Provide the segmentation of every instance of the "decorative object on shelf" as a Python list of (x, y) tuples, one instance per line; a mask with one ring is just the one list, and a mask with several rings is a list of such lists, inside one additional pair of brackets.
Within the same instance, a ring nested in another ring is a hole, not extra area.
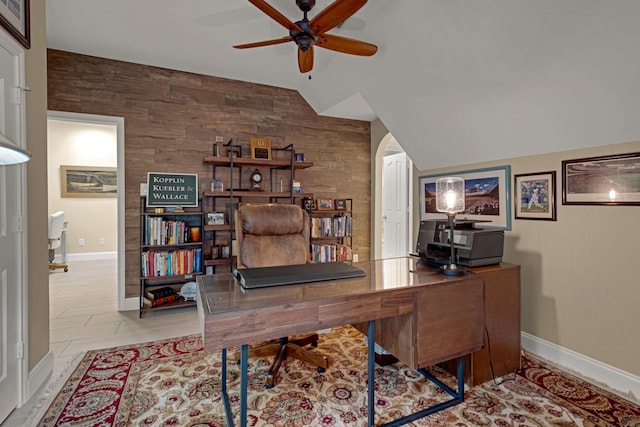
[(224, 181), (221, 179), (212, 179), (211, 182), (211, 192), (223, 192), (224, 190)]
[(15, 0), (13, 1), (3, 1), (0, 5), (0, 25), (26, 49), (30, 49), (30, 0)]
[(258, 169), (257, 168), (251, 173), (250, 180), (250, 191), (264, 191), (261, 187), (262, 179), (262, 175)]
[(335, 199), (335, 210), (343, 211), (346, 210), (346, 200), (344, 199)]
[(295, 193), (303, 193), (304, 191), (301, 186), (301, 182), (298, 180), (294, 179), (292, 182), (292, 192)]
[(562, 205), (640, 205), (640, 182), (638, 178), (640, 174), (640, 152), (569, 160), (562, 161)]
[(310, 211), (316, 210), (316, 205), (315, 200), (311, 197), (304, 197), (302, 200), (302, 206), (305, 210)]
[(201, 240), (201, 228), (199, 227), (190, 227), (189, 230), (189, 241), (192, 242), (200, 242)]
[(225, 223), (225, 217), (223, 212), (210, 212), (212, 213), (207, 213), (207, 225), (224, 225)]
[(459, 177), (444, 177), (436, 180), (436, 207), (437, 211), (445, 213), (447, 216), (449, 224), (449, 233), (448, 238), (451, 250), (450, 255), (450, 264), (441, 266), (441, 273), (452, 276), (463, 275), (465, 271), (464, 267), (460, 267), (455, 264), (455, 248), (454, 219), (456, 214), (464, 211), (465, 207), (465, 181)]
[(514, 201), (515, 219), (556, 220), (556, 171), (545, 172), (522, 174), (514, 175)]
[(296, 152), (294, 155), (295, 157), (295, 161), (298, 162), (304, 162), (304, 153), (300, 153)]
[(444, 215), (436, 210), (435, 182), (437, 178), (448, 176), (456, 176), (465, 180), (465, 185), (471, 190), (465, 193), (465, 210), (461, 215), (464, 220), (475, 220), (482, 223), (482, 228), (495, 228), (507, 230), (511, 229), (511, 199), (510, 188), (511, 184), (510, 165), (494, 167), (426, 176), (420, 176), (419, 181), (420, 213), (420, 220), (432, 220), (443, 219)]
[(220, 246), (220, 256), (221, 258), (226, 259), (230, 258), (231, 254), (230, 246), (227, 244), (223, 244), (221, 245)]
[(227, 152), (226, 150), (227, 157), (232, 158), (240, 158), (241, 156), (241, 149), (238, 147), (227, 147)]
[(272, 158), (270, 138), (251, 138), (250, 142), (251, 144), (250, 148), (251, 152), (251, 159), (258, 159), (271, 160)]
[(219, 255), (220, 249), (218, 245), (212, 245), (211, 250), (211, 259), (218, 259), (219, 257)]
[(317, 210), (333, 210), (333, 199), (330, 199), (318, 198), (317, 203)]
[(185, 301), (196, 301), (197, 291), (197, 286), (196, 282), (192, 281), (185, 283), (181, 288), (179, 294), (183, 297)]

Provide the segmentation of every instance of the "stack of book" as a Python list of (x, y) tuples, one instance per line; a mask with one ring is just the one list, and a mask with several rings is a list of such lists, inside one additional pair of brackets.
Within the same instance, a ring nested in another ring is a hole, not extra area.
[(159, 306), (183, 300), (183, 296), (179, 295), (177, 291), (167, 285), (166, 287), (155, 289), (150, 289), (146, 291), (143, 300), (143, 307), (146, 308), (158, 307)]

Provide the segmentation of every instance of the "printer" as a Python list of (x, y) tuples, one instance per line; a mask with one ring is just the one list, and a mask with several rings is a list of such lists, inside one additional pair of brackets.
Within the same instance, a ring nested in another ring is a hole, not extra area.
[[(456, 257), (455, 264), (467, 267), (476, 267), (495, 264), (502, 262), (504, 238), (504, 230), (475, 228), (476, 221), (461, 220), (455, 222), (453, 239)], [(449, 237), (450, 231), (447, 220), (422, 220), (420, 224), (416, 250), (422, 261), (434, 265), (445, 265), (450, 263), (450, 250)]]

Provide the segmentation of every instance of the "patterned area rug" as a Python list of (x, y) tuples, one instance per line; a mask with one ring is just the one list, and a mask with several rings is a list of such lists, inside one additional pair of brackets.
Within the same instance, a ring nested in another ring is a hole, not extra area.
[[(88, 352), (66, 382), (37, 425), (46, 426), (227, 426), (220, 391), (221, 353), (204, 355), (200, 337), (196, 335), (176, 339)], [(520, 371), (466, 391), (464, 403), (414, 422), (413, 426), (640, 426), (640, 407), (527, 355)], [(268, 390), (263, 386), (270, 359), (250, 359), (249, 397), (248, 408), (250, 426), (365, 426), (367, 419), (366, 348), (362, 334), (346, 325), (321, 335), (317, 351), (329, 357), (330, 368), (323, 374), (297, 360), (288, 360), (282, 365), (277, 386)], [(376, 423), (384, 423), (450, 397), (405, 365), (399, 364), (376, 368)], [(228, 361), (229, 393), (237, 424), (239, 409), (239, 381), (237, 364)], [(453, 387), (455, 380), (445, 378), (445, 382)], [(444, 373), (435, 372), (441, 379)]]

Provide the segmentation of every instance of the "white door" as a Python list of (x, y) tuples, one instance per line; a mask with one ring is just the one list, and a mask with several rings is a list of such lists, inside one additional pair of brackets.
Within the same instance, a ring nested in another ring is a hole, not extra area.
[[(22, 281), (22, 229), (21, 225), (22, 203), (21, 189), (24, 164), (0, 166), (0, 397), (0, 424), (19, 403), (20, 380), (22, 367), (18, 357), (22, 357), (20, 343), (20, 312)], [(0, 43), (0, 131), (13, 142), (21, 141), (21, 128), (22, 108), (18, 102), (20, 70), (18, 57), (7, 50)]]
[(408, 188), (407, 157), (405, 153), (399, 153), (395, 154), (384, 156), (383, 180), (383, 185), (382, 189), (383, 197), (383, 204), (382, 208), (383, 214), (382, 257), (386, 258), (402, 256), (406, 256), (408, 252)]

